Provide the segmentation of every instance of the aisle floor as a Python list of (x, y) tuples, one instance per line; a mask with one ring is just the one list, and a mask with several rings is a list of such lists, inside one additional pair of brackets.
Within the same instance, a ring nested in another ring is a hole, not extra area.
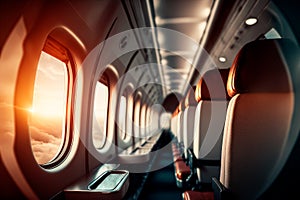
[[(174, 168), (173, 163), (170, 162), (174, 159), (172, 157), (171, 148), (170, 151), (159, 154), (154, 162), (158, 162), (155, 164), (158, 164), (162, 166), (162, 168), (158, 170), (149, 173), (149, 175), (141, 193), (139, 197), (140, 200), (165, 200), (169, 199), (176, 200), (182, 200), (182, 191), (176, 186), (176, 182), (174, 172)], [(166, 166), (167, 163), (172, 163), (170, 164)]]

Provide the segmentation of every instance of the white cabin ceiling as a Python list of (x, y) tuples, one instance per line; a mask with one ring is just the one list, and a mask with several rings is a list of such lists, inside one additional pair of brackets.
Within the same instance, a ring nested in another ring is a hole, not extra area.
[[(156, 27), (160, 27), (177, 31), (181, 33), (195, 41), (195, 44), (199, 44), (200, 41), (206, 27), (206, 25), (211, 9), (214, 0), (184, 0), (184, 4), (182, 0), (153, 0), (154, 11), (153, 18)], [(188, 44), (184, 41), (176, 40), (168, 35), (167, 32), (162, 31), (158, 31), (156, 39), (158, 43), (159, 47), (163, 47), (166, 49), (179, 49), (171, 52), (158, 49), (161, 60), (160, 60), (162, 67), (161, 73), (165, 80), (162, 80), (162, 84), (167, 88), (166, 95), (167, 95), (173, 92), (177, 92), (183, 94), (188, 86), (191, 76), (194, 70), (191, 64), (197, 51), (197, 46)], [(183, 54), (185, 58), (178, 56)]]

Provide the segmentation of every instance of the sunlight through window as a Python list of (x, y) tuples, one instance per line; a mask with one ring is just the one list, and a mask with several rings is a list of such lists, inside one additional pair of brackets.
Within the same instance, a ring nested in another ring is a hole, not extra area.
[(57, 154), (59, 152), (63, 136), (65, 133), (66, 108), (68, 85), (68, 74), (67, 67), (65, 63), (42, 51), (37, 69), (34, 87), (32, 106), (29, 110), (31, 114), (29, 121), (29, 125), (31, 137), (31, 142), (34, 156), (38, 164), (45, 164), (51, 161)]
[(118, 126), (120, 131), (121, 137), (123, 139), (125, 139), (126, 135), (126, 108), (127, 106), (126, 101), (126, 97), (122, 96), (121, 97), (120, 101), (119, 116), (119, 122)]
[(92, 129), (93, 135), (93, 142), (95, 147), (99, 149), (103, 147), (105, 143), (106, 135), (107, 116), (108, 102), (108, 95), (109, 95), (107, 86), (98, 81), (96, 85), (96, 87), (94, 99), (94, 103), (93, 124), (93, 131)]

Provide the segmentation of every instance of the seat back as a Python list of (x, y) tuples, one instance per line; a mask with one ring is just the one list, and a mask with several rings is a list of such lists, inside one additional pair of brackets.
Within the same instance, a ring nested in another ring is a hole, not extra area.
[(171, 131), (174, 136), (177, 137), (177, 133), (178, 121), (178, 110), (176, 109), (173, 114), (171, 121)]
[(177, 139), (180, 146), (183, 146), (183, 116), (185, 105), (184, 106), (184, 101), (181, 101), (180, 105), (179, 106), (178, 120), (177, 135)]
[[(221, 160), (221, 149), (222, 143), (223, 131), (225, 120), (227, 106), (229, 97), (226, 91), (226, 86), (229, 69), (215, 69), (206, 72), (200, 80), (197, 86), (196, 91), (196, 97), (199, 102), (196, 108), (195, 115), (194, 131), (195, 135), (194, 139), (193, 148), (194, 153), (197, 159), (217, 160)], [(201, 183), (211, 183), (211, 177), (219, 177), (220, 171), (220, 166), (204, 166), (197, 169), (197, 173), (198, 179)]]
[(194, 130), (194, 126), (195, 112), (197, 104), (197, 102), (195, 98), (195, 94), (196, 86), (194, 86), (190, 88), (186, 98), (185, 101), (185, 109), (183, 115), (183, 138), (184, 148), (184, 152), (186, 159), (188, 156), (187, 148), (193, 148)]
[(262, 40), (249, 43), (242, 48), (238, 54), (231, 68), (228, 80), (227, 87), (228, 93), (232, 97), (229, 103), (226, 119), (222, 150), (221, 170), (220, 181), (224, 186), (230, 190), (236, 199), (257, 199), (259, 195), (269, 187), (280, 171), (289, 154), (286, 150), (291, 143), (288, 141), (298, 135), (298, 130), (291, 132), (291, 123), (295, 101), (294, 100), (293, 85), (290, 73), (290, 69), (293, 62), (292, 58), (288, 52), (294, 52), (295, 46), (289, 40)]

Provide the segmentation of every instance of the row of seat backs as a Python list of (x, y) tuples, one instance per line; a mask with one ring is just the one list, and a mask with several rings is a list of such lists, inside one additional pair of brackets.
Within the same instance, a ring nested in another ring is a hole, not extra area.
[[(194, 125), (193, 150), (194, 154), (197, 159), (214, 160), (221, 160), (221, 151), (223, 136), (223, 132), (227, 108), (229, 97), (226, 90), (226, 85), (229, 72), (229, 69), (214, 69), (208, 71), (203, 75), (198, 84), (196, 92), (199, 102), (196, 108), (194, 120)], [(220, 166), (202, 166), (197, 169), (197, 173), (198, 179), (200, 183), (211, 183), (211, 177), (219, 177), (220, 171)]]
[[(220, 160), (221, 154), (221, 149), (223, 130), (225, 119), (227, 105), (229, 97), (226, 90), (226, 85), (229, 69), (214, 69), (206, 72), (202, 77), (197, 85), (198, 86), (191, 87), (185, 99), (181, 103), (177, 111), (172, 120), (172, 124), (178, 123), (178, 125), (174, 131), (177, 137), (179, 144), (183, 144), (184, 149), (183, 149), (185, 157), (187, 157), (187, 149), (189, 148), (193, 149), (197, 159), (198, 158)], [(211, 176), (219, 177), (220, 170), (218, 166), (214, 167), (215, 166), (205, 167), (205, 166), (201, 169), (197, 169), (198, 178), (200, 182), (207, 183), (211, 183)]]
[[(177, 136), (182, 143), (184, 140), (183, 132), (187, 130), (195, 128), (193, 126), (189, 126), (185, 125), (183, 116), (186, 111), (191, 107), (196, 107), (200, 101), (223, 100), (228, 100), (229, 97), (226, 91), (226, 83), (229, 69), (213, 69), (206, 72), (200, 80), (197, 86), (192, 86), (188, 92), (186, 97), (182, 100), (177, 108), (174, 112), (172, 118), (172, 125), (171, 129), (175, 136)], [(183, 127), (188, 127), (187, 129)], [(203, 80), (206, 79), (206, 81)], [(205, 83), (208, 82), (208, 84)]]
[[(230, 99), (226, 115), (222, 148), (220, 175), (220, 183), (232, 193), (234, 199), (257, 199), (268, 189), (268, 193), (263, 195), (266, 199), (272, 192), (279, 194), (281, 193), (271, 189), (271, 185), (280, 173), (288, 176), (288, 173), (281, 172), (286, 163), (287, 159), (292, 160), (289, 156), (297, 140), (300, 128), (300, 115), (299, 111), (300, 103), (299, 95), (300, 54), (298, 45), (286, 39), (275, 39), (273, 40), (259, 40), (251, 42), (244, 46), (238, 54), (230, 70), (227, 83), (227, 89)], [(286, 185), (281, 185), (281, 188), (289, 189)], [(299, 166), (299, 162), (293, 162), (294, 165)], [(201, 118), (194, 121), (202, 122)], [(200, 145), (194, 145), (194, 152), (196, 147)], [(289, 170), (285, 166), (284, 170)], [(200, 148), (200, 157), (202, 152)]]

